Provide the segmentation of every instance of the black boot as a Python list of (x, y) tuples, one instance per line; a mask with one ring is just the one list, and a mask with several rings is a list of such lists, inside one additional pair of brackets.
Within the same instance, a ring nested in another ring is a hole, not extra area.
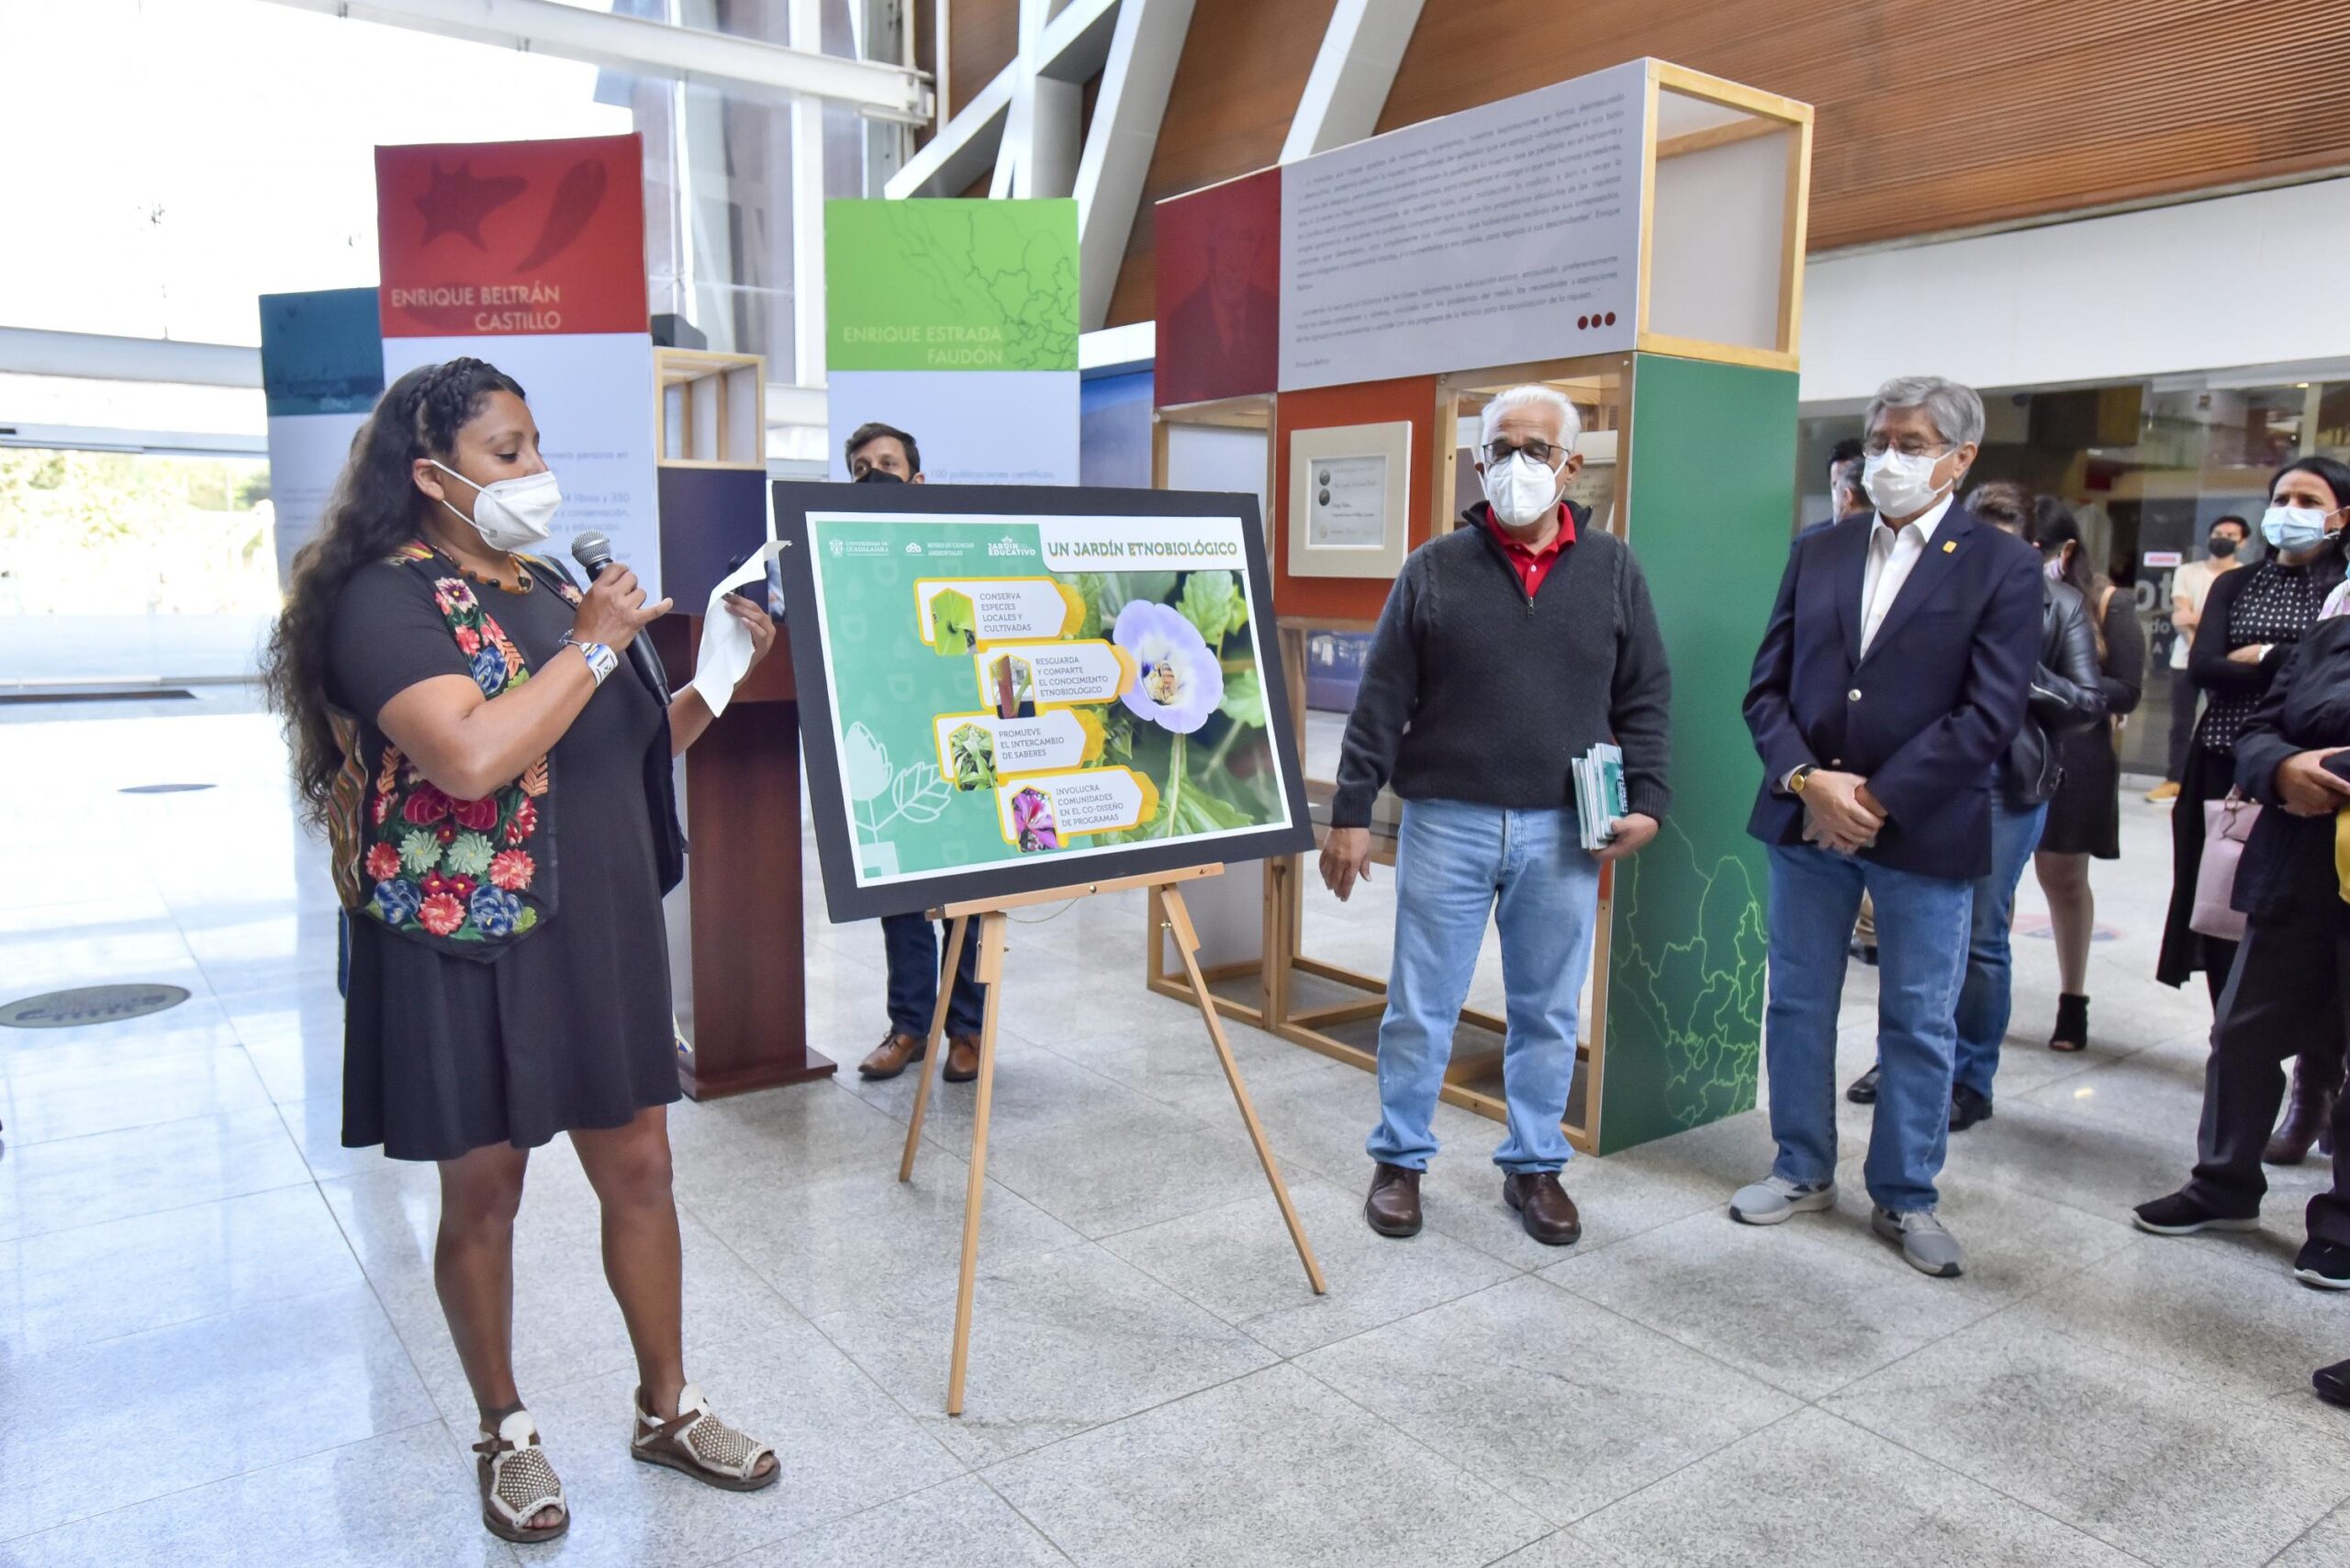
[(2290, 1166), (2300, 1165), (2328, 1127), (2340, 1085), (2337, 1078), (2330, 1085), (2322, 1081), (2332, 1077), (2322, 1064), (2313, 1064), (2306, 1055), (2296, 1058), (2288, 1109), (2262, 1155), (2265, 1164)]
[(2049, 1044), (2049, 1049), (2064, 1052), (2077, 1052), (2085, 1048), (2087, 1031), (2087, 996), (2060, 992), (2057, 1018)]

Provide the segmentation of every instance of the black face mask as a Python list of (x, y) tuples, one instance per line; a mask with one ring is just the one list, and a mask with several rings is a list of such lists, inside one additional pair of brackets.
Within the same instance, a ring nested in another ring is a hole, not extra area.
[(2215, 536), (2210, 540), (2208, 546), (2210, 555), (2214, 558), (2223, 560), (2232, 557), (2238, 549), (2238, 542), (2226, 536)]
[(874, 467), (858, 476), (854, 482), (858, 483), (886, 482), (890, 483), (905, 483), (902, 477), (891, 472)]

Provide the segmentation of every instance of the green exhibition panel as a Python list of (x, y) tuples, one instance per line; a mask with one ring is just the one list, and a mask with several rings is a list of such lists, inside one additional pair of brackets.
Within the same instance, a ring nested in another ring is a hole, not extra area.
[(1740, 712), (1755, 645), (1769, 612), (1788, 551), (1788, 476), (1795, 470), (1796, 374), (1639, 353), (1634, 359), (1628, 536), (1648, 579), (1673, 665), (1673, 812), (1656, 841), (1617, 868), (1613, 896), (1597, 1147), (1603, 1154), (1748, 1110), (1755, 1103), (1765, 988), (1765, 864), (1762, 847), (1744, 832), (1760, 771)]

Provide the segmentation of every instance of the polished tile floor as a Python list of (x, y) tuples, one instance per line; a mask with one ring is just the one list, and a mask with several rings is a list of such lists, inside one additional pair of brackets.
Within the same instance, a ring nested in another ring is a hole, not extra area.
[[(1447, 1108), (1426, 1234), (1405, 1244), (1373, 1238), (1357, 1218), (1373, 1088), (1365, 1075), (1242, 1029), (1235, 1043), (1332, 1286), (1308, 1294), (1192, 1014), (1139, 986), (1140, 907), (1109, 901), (1015, 928), (967, 1415), (942, 1415), (970, 1092), (944, 1090), (913, 1184), (891, 1180), (912, 1085), (840, 1081), (673, 1112), (692, 1370), (728, 1414), (779, 1448), (784, 1483), (744, 1498), (627, 1462), (630, 1355), (597, 1261), (595, 1208), (565, 1142), (535, 1159), (518, 1242), (519, 1369), (577, 1514), (561, 1544), (512, 1552), (478, 1528), (467, 1455), (472, 1409), (431, 1289), (433, 1175), (339, 1147), (332, 903), (319, 857), (292, 823), (274, 732), (241, 692), (162, 706), (0, 710), (0, 996), (124, 979), (186, 987), (185, 1004), (140, 1020), (0, 1038), (0, 1561), (15, 1564), (604, 1562), (640, 1564), (1268, 1564), (1665, 1568), (1684, 1564), (2340, 1564), (2350, 1561), (2350, 1418), (2307, 1394), (2310, 1368), (2350, 1354), (2350, 1307), (2287, 1276), (2311, 1171), (2285, 1173), (2258, 1235), (2163, 1242), (2127, 1228), (2126, 1207), (2182, 1176), (2198, 1106), (2204, 1004), (2148, 980), (2166, 867), (2157, 811), (2131, 800), (2125, 862), (2097, 871), (2112, 936), (2097, 948), (2095, 1048), (2069, 1058), (2042, 1049), (2054, 987), (2045, 940), (2020, 939), (2020, 994), (1996, 1119), (1953, 1141), (1944, 1212), (1971, 1251), (1964, 1280), (1919, 1277), (1869, 1235), (1857, 1178), (1838, 1212), (1763, 1232), (1729, 1223), (1721, 1201), (1769, 1158), (1756, 1114), (1570, 1171), (1588, 1236), (1564, 1254), (1532, 1245), (1498, 1201), (1492, 1125)], [(822, 925), (811, 896), (809, 1029), (822, 1050), (851, 1062), (880, 1030), (878, 934)], [(1347, 911), (1316, 900), (1311, 938), (1320, 951), (1376, 957), (1388, 908), (1383, 880)], [(1846, 1074), (1868, 1057), (1870, 978), (1859, 974), (1845, 1023)], [(1847, 1154), (1856, 1161), (1866, 1124), (1847, 1110)]]

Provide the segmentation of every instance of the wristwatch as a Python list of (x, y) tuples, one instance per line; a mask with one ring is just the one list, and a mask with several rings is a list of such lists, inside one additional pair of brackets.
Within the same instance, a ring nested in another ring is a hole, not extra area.
[(1809, 778), (1816, 770), (1816, 765), (1806, 764), (1791, 770), (1783, 784), (1785, 791), (1793, 796), (1800, 797), (1806, 789)]
[(566, 634), (562, 640), (563, 644), (578, 648), (582, 653), (596, 684), (599, 688), (617, 667), (617, 656), (608, 645), (601, 643), (583, 641)]

